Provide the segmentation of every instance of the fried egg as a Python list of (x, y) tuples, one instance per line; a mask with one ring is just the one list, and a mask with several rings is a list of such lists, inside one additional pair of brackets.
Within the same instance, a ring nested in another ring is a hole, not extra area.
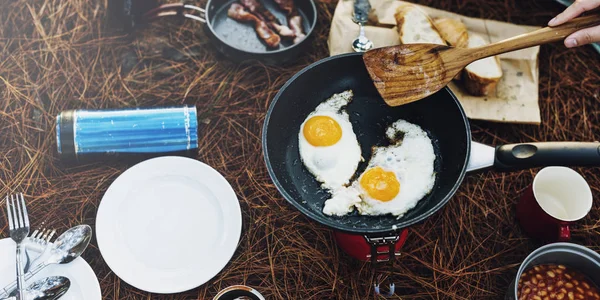
[(364, 172), (349, 187), (337, 190), (332, 194), (332, 198), (326, 201), (324, 209), (324, 214), (343, 216), (356, 207), (360, 215), (380, 215), (391, 214), (398, 217), (402, 216), (411, 209), (433, 189), (436, 175), (434, 171), (435, 154), (432, 142), (425, 131), (418, 126), (403, 120), (398, 120), (387, 129), (386, 134), (388, 138), (393, 144), (389, 146), (374, 147), (373, 154)]
[(353, 99), (353, 92), (350, 90), (334, 95), (321, 104), (311, 113), (307, 117), (300, 127), (299, 138), (299, 152), (303, 163), (310, 173), (314, 175), (317, 180), (322, 183), (321, 187), (333, 191), (341, 188), (350, 183), (351, 178), (355, 173), (359, 163), (362, 159), (360, 146), (349, 119), (347, 112), (342, 109)]

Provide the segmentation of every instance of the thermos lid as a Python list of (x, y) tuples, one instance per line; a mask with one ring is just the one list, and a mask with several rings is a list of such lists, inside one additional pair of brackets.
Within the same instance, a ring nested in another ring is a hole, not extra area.
[(76, 154), (74, 140), (74, 110), (68, 110), (60, 113), (57, 117), (56, 131), (57, 139), (57, 149), (59, 154), (64, 158), (76, 158)]

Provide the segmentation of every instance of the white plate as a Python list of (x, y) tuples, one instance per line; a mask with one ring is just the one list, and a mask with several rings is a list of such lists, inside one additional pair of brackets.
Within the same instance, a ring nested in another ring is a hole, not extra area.
[(115, 274), (129, 284), (141, 290), (162, 294), (183, 292), (202, 285), (221, 271), (232, 257), (237, 247), (241, 232), (241, 212), (238, 200), (231, 186), (217, 171), (205, 164), (193, 159), (181, 157), (159, 157), (142, 162), (128, 169), (115, 180), (104, 195), (98, 210), (96, 221), (96, 235), (99, 248), (104, 259)]
[[(98, 280), (94, 272), (90, 267), (85, 260), (80, 257), (68, 264), (51, 265), (42, 270), (26, 283), (30, 284), (40, 279), (50, 276), (64, 276), (70, 279), (71, 285), (67, 293), (60, 298), (62, 300), (102, 300), (101, 292)], [(16, 249), (14, 241), (10, 238), (0, 239), (0, 289), (13, 282), (16, 278), (15, 272), (16, 268)], [(30, 251), (31, 254), (35, 254), (35, 251)], [(31, 259), (36, 259), (33, 255)], [(25, 259), (24, 253), (22, 258)]]

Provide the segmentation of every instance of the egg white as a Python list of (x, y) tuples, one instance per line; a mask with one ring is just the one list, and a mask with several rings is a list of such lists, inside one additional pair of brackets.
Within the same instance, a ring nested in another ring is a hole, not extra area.
[[(360, 184), (360, 179), (364, 173), (348, 187), (334, 191), (331, 198), (325, 202), (324, 214), (342, 216), (352, 211), (355, 206), (361, 215), (380, 215), (391, 214), (398, 217), (402, 216), (411, 209), (433, 189), (436, 175), (434, 171), (435, 154), (432, 142), (425, 131), (418, 126), (403, 120), (398, 120), (387, 129), (386, 134), (389, 140), (393, 142), (399, 140), (393, 144), (385, 147), (374, 147), (373, 153), (366, 170), (376, 167), (380, 167), (386, 171), (392, 171), (400, 183), (400, 191), (392, 200), (384, 202), (371, 198), (367, 192)], [(350, 206), (345, 214), (343, 208)], [(404, 135), (398, 140), (400, 134)]]
[(404, 134), (401, 141), (394, 145), (386, 147), (376, 147), (367, 168), (380, 167), (395, 174), (400, 183), (400, 193), (390, 201), (384, 202), (371, 198), (358, 182), (353, 185), (359, 190), (362, 200), (356, 207), (361, 215), (379, 215), (390, 214), (400, 217), (413, 208), (433, 189), (436, 175), (434, 171), (435, 154), (432, 142), (425, 131), (418, 126), (402, 120), (398, 120), (388, 128), (386, 134), (390, 140), (394, 140), (400, 132)]
[[(322, 183), (322, 187), (331, 191), (339, 189), (348, 184), (351, 178), (355, 173), (358, 165), (362, 159), (360, 146), (351, 124), (347, 112), (341, 109), (352, 100), (353, 92), (350, 90), (337, 94), (335, 94), (327, 100), (319, 105), (305, 120), (301, 125), (298, 137), (299, 139), (299, 152), (303, 163), (310, 173), (314, 175), (317, 180)], [(342, 130), (342, 135), (340, 140), (336, 144), (329, 146), (314, 146), (308, 142), (304, 136), (303, 131), (306, 121), (315, 116), (328, 116), (335, 120), (340, 126)]]

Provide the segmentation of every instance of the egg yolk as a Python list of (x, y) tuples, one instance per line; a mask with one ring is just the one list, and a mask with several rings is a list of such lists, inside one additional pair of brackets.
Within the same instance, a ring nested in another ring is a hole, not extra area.
[(303, 133), (306, 139), (311, 145), (316, 146), (330, 146), (336, 144), (340, 140), (342, 135), (342, 131), (341, 127), (337, 121), (332, 118), (328, 116), (315, 116), (307, 120), (305, 124), (303, 129)]
[(370, 197), (384, 202), (394, 199), (400, 190), (400, 183), (393, 172), (386, 171), (380, 167), (376, 167), (368, 170), (360, 177), (360, 184)]

